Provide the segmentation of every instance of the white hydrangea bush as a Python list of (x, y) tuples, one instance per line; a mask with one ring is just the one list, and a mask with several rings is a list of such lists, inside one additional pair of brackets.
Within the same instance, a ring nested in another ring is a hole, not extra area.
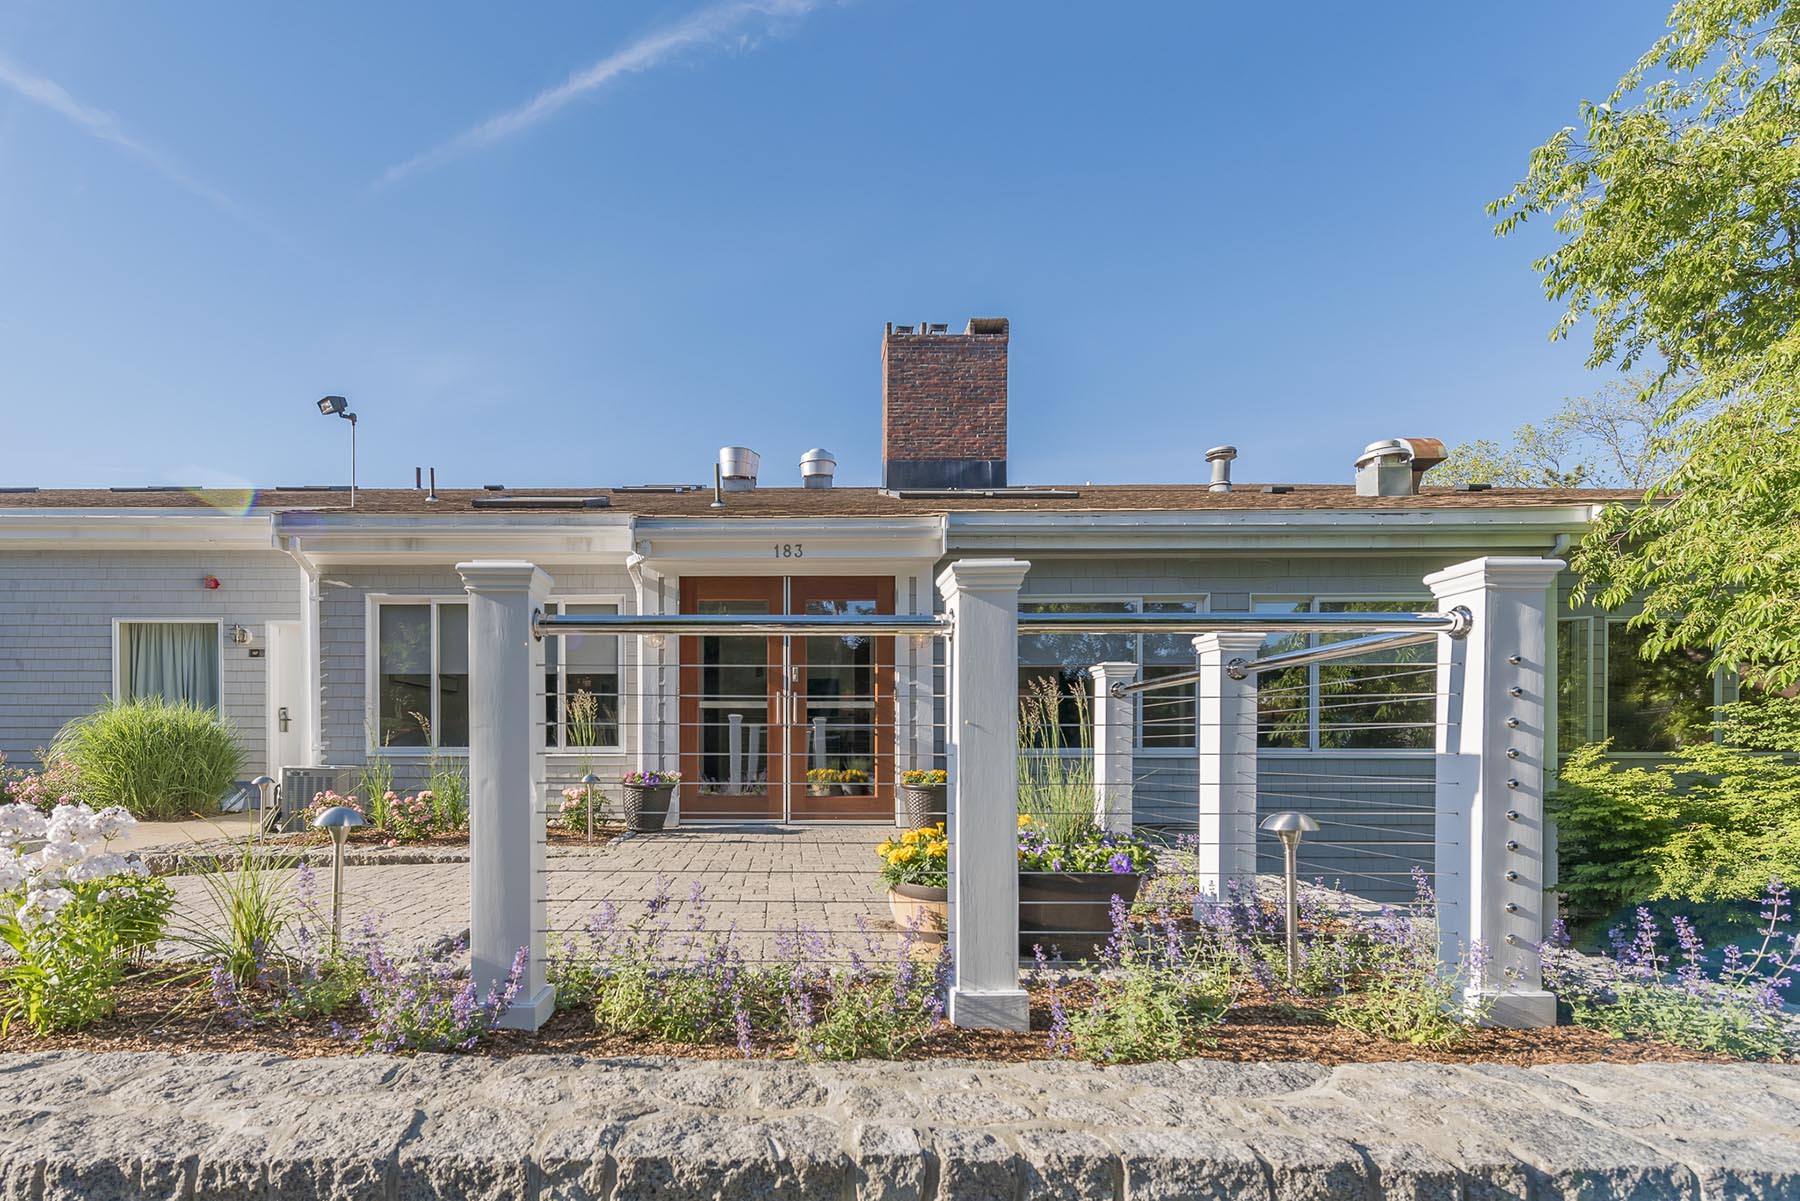
[(136, 820), (120, 807), (96, 810), (81, 801), (57, 805), (47, 813), (24, 803), (0, 804), (0, 1029), (20, 1018), (38, 1033), (77, 1028), (109, 1015), (128, 957), (142, 954), (160, 938), (173, 898), (164, 880), (149, 877), (143, 864), (111, 849), (111, 842), (135, 829)]

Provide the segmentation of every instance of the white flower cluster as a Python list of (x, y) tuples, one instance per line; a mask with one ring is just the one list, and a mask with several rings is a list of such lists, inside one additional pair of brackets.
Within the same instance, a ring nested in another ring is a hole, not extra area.
[[(30, 806), (14, 803), (0, 806), (0, 894), (25, 893), (17, 912), (20, 923), (28, 927), (61, 909), (74, 898), (68, 887), (120, 875), (145, 875), (144, 865), (106, 849), (109, 841), (132, 830), (137, 823), (123, 808), (113, 807), (96, 811), (84, 803), (58, 805), (47, 815)], [(42, 845), (32, 851), (21, 851), (23, 846), (41, 841)]]

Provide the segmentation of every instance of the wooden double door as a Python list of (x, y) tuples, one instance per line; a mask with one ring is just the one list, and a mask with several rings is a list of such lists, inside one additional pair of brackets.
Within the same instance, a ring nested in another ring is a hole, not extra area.
[[(681, 814), (686, 821), (891, 821), (894, 810), (894, 658), (892, 637), (854, 634), (838, 636), (705, 635), (680, 639)], [(783, 614), (816, 616), (893, 614), (894, 586), (892, 577), (701, 577), (681, 580), (682, 613), (751, 616)]]

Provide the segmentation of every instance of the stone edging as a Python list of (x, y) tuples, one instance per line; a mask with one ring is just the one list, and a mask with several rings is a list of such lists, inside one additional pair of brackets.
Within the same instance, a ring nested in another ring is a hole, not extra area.
[(277, 1055), (54, 1054), (0, 1056), (0, 1193), (7, 1197), (334, 1198), (457, 1198), (550, 1201), (774, 1197), (925, 1201), (956, 1198), (1215, 1199), (1540, 1198), (1772, 1198), (1800, 1196), (1800, 1069), (1735, 1065), (1577, 1065), (1531, 1069), (1405, 1064), (1350, 1065), (1185, 1063), (1106, 1069), (1068, 1063), (816, 1065), (552, 1056), (286, 1059)]

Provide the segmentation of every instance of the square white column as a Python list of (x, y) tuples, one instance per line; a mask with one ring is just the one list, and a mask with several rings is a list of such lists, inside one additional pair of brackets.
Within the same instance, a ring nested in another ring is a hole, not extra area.
[(1136, 700), (1132, 697), (1114, 697), (1111, 690), (1114, 684), (1126, 685), (1137, 680), (1137, 664), (1128, 662), (1108, 662), (1093, 665), (1090, 669), (1094, 692), (1092, 745), (1095, 789), (1094, 822), (1103, 829), (1126, 834), (1132, 833), (1134, 818), (1133, 786)]
[(1465, 988), (1469, 1000), (1492, 1004), (1491, 1019), (1497, 1025), (1522, 1028), (1555, 1024), (1555, 997), (1543, 988), (1538, 951), (1546, 932), (1547, 843), (1543, 802), (1546, 760), (1554, 751), (1554, 735), (1547, 727), (1552, 641), (1548, 636), (1552, 589), (1565, 564), (1557, 559), (1490, 557), (1462, 563), (1425, 577), (1442, 612), (1466, 608), (1472, 620), (1467, 637), (1440, 636), (1438, 672), (1436, 876), (1440, 954), (1448, 964), (1479, 943), (1488, 953), (1484, 971)]
[(953, 972), (947, 1011), (952, 1024), (965, 1027), (1017, 1030), (1029, 1029), (1028, 998), (1019, 984), (1017, 828), (1018, 796), (1018, 595), (1030, 563), (1018, 559), (960, 560), (949, 565), (936, 580), (953, 625), (949, 662), (949, 927)]
[(538, 724), (544, 713), (544, 651), (532, 628), (534, 614), (543, 608), (552, 580), (530, 562), (480, 561), (457, 564), (469, 598), (470, 946), (472, 977), (481, 995), (506, 976), (520, 947), (528, 949), (528, 964), (518, 997), (501, 1022), (507, 1028), (535, 1030), (552, 1015), (554, 994), (547, 980), (546, 896), (542, 881), (545, 867), (544, 740)]
[(1222, 899), (1230, 880), (1248, 886), (1255, 876), (1257, 801), (1257, 705), (1255, 672), (1247, 671), (1242, 679), (1233, 678), (1228, 669), (1235, 660), (1254, 661), (1263, 643), (1262, 634), (1246, 632), (1214, 632), (1193, 638), (1198, 670), (1203, 672), (1197, 711), (1197, 886), (1201, 892)]

